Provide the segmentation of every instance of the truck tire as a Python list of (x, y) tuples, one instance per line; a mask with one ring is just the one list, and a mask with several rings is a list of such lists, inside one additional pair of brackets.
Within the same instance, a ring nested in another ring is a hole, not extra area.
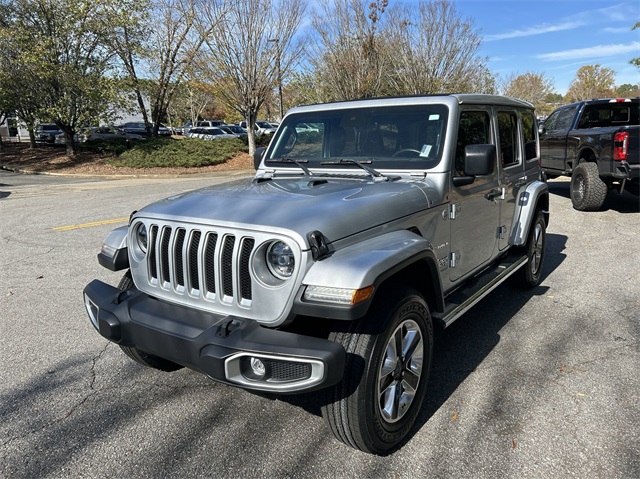
[(383, 454), (400, 444), (412, 427), (423, 403), (431, 368), (433, 344), (433, 328), (428, 306), (420, 294), (410, 289), (393, 288), (377, 293), (381, 300), (374, 301), (368, 314), (359, 320), (349, 323), (330, 334), (330, 339), (342, 343), (347, 353), (343, 380), (335, 386), (327, 389), (322, 414), (335, 437), (347, 445), (369, 453)]
[[(150, 354), (140, 350), (134, 346), (134, 347), (119, 345), (119, 346), (126, 355), (133, 360), (147, 367), (167, 372), (170, 372), (178, 370), (182, 368), (182, 366), (155, 355)], [(130, 271), (127, 271), (118, 285), (118, 289), (125, 290), (135, 288)]]
[(603, 204), (608, 190), (607, 186), (600, 177), (597, 163), (587, 162), (579, 164), (572, 173), (570, 191), (572, 203), (575, 209), (581, 211), (591, 211), (598, 210)]
[(527, 263), (517, 271), (514, 277), (518, 286), (528, 289), (539, 285), (544, 257), (546, 236), (546, 224), (542, 212), (538, 210), (533, 222), (530, 227), (527, 242), (522, 249), (527, 256)]

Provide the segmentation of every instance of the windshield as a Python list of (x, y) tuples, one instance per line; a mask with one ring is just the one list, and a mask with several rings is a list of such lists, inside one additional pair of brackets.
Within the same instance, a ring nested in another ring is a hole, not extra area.
[(438, 164), (442, 155), (448, 114), (448, 108), (444, 105), (431, 105), (391, 106), (360, 108), (293, 114), (286, 118), (275, 141), (269, 150), (267, 159), (292, 159), (305, 161), (308, 167), (313, 168), (328, 160), (351, 159), (370, 162), (375, 169), (413, 168), (424, 169), (432, 168)]

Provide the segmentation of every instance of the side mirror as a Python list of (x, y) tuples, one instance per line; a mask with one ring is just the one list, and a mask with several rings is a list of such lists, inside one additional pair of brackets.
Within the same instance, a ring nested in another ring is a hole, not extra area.
[(262, 160), (262, 158), (266, 149), (265, 147), (258, 147), (260, 148), (256, 148), (256, 149), (253, 156), (254, 164), (254, 169), (258, 169)]
[(482, 176), (491, 174), (495, 171), (497, 154), (496, 146), (491, 144), (474, 144), (465, 146), (464, 169), (464, 176), (457, 176), (452, 179), (455, 186), (462, 186), (472, 184), (475, 180), (476, 176)]

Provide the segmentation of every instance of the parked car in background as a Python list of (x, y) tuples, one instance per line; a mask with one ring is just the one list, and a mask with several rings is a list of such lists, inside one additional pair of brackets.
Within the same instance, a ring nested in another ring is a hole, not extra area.
[[(146, 127), (144, 122), (128, 122), (116, 127), (121, 130), (127, 133), (140, 135), (145, 137), (149, 136), (147, 132)], [(160, 124), (158, 132), (158, 136), (169, 136), (172, 134), (170, 129), (161, 124)], [(151, 128), (153, 129), (153, 125)]]
[(225, 133), (221, 128), (215, 128), (197, 127), (191, 129), (185, 136), (188, 138), (197, 138), (207, 140), (213, 140), (223, 138), (235, 138), (236, 136), (232, 134)]
[(189, 119), (183, 126), (177, 127), (174, 128), (174, 134), (179, 135), (185, 135), (193, 125), (193, 124)]
[[(264, 121), (256, 121), (254, 128), (254, 132), (255, 136), (259, 137), (265, 134), (274, 134), (277, 128), (268, 122)], [(241, 121), (238, 125), (243, 128), (247, 129), (247, 121)]]
[[(81, 129), (74, 137), (76, 143), (80, 143), (92, 140), (110, 141), (121, 140), (142, 140), (146, 139), (146, 136), (126, 132), (113, 126), (106, 126), (102, 127), (93, 127)], [(55, 137), (55, 144), (66, 145), (66, 139), (64, 133), (61, 133)]]
[(237, 125), (223, 125), (218, 128), (222, 129), (225, 133), (232, 134), (236, 137), (245, 137), (248, 135), (247, 130)]
[(53, 144), (55, 143), (56, 136), (64, 132), (56, 124), (52, 123), (44, 123), (37, 126), (35, 132), (35, 138), (36, 142), (41, 142)]
[(198, 128), (199, 127), (218, 127), (225, 124), (226, 123), (222, 120), (202, 120), (197, 123)]
[(144, 140), (146, 137), (140, 134), (133, 133), (129, 133), (123, 130), (118, 129), (113, 126), (107, 126), (103, 127), (91, 128), (85, 135), (86, 140), (116, 140), (120, 139), (131, 140)]
[(635, 195), (640, 195), (640, 99), (613, 98), (583, 101), (563, 106), (552, 112), (543, 125), (540, 137), (541, 165), (550, 179), (561, 175), (571, 176), (570, 194), (574, 208), (580, 211), (598, 210), (603, 204), (609, 190), (628, 191)]

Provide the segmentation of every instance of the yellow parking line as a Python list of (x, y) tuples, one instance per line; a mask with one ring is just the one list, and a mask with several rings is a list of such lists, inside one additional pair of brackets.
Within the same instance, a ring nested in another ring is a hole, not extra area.
[(86, 228), (116, 223), (128, 222), (129, 218), (127, 216), (122, 218), (112, 219), (99, 221), (88, 223), (76, 225), (72, 225), (64, 226), (53, 228), (53, 231), (68, 231), (77, 229)]

